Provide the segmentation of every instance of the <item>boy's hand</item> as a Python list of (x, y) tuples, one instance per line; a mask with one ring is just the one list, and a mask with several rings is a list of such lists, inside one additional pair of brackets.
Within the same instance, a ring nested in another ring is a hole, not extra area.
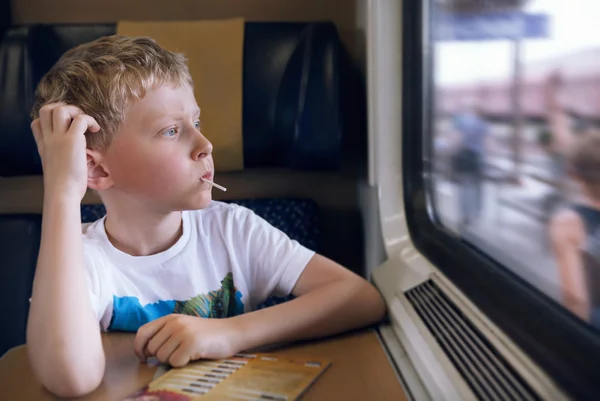
[(181, 367), (194, 360), (201, 359), (220, 359), (230, 357), (240, 351), (239, 346), (239, 330), (233, 318), (211, 319), (179, 314), (170, 314), (146, 324), (139, 329), (134, 340), (134, 349), (137, 356), (143, 361), (148, 357), (153, 356), (163, 363), (168, 363), (175, 367)]
[(100, 131), (100, 127), (93, 117), (85, 114), (78, 107), (61, 103), (52, 103), (44, 106), (40, 109), (39, 118), (33, 121), (31, 126), (42, 162), (44, 177), (45, 190), (70, 196), (79, 196), (78, 200), (82, 199), (87, 188), (86, 140), (84, 135), (87, 130), (94, 132)]

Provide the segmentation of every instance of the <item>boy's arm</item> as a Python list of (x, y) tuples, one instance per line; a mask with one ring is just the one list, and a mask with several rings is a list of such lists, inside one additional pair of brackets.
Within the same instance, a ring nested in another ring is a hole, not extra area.
[(385, 305), (378, 291), (366, 281), (338, 264), (305, 248), (255, 214), (243, 208), (237, 208), (236, 232), (241, 234), (236, 248), (240, 253), (240, 260), (247, 258), (248, 267), (252, 267), (247, 277), (251, 283), (252, 299), (261, 299), (272, 294), (286, 294), (291, 291), (298, 298), (282, 304), (230, 318), (210, 319), (174, 314), (168, 315), (148, 323), (138, 330), (134, 343), (135, 352), (141, 360), (154, 355), (159, 361), (182, 367), (191, 360), (202, 359), (218, 359), (228, 357), (238, 352), (266, 345), (325, 336), (368, 325), (383, 318), (385, 311)]
[(238, 327), (240, 349), (250, 349), (270, 344), (293, 341), (325, 336), (372, 324), (382, 319), (385, 313), (385, 304), (379, 293), (370, 283), (331, 260), (315, 253), (304, 270), (294, 288), (293, 293), (297, 298), (287, 302), (232, 318)]
[(139, 329), (134, 342), (134, 350), (141, 360), (153, 355), (160, 361), (178, 367), (186, 365), (190, 361), (200, 359), (219, 359), (229, 357), (235, 353), (267, 345), (325, 336), (364, 326), (378, 321), (384, 316), (385, 304), (376, 289), (364, 280), (335, 263), (319, 255), (314, 255), (297, 282), (293, 292), (298, 298), (282, 304), (230, 318), (222, 319), (211, 319), (175, 314), (168, 315), (146, 324)]
[(43, 163), (45, 188), (41, 243), (33, 286), (27, 329), (28, 352), (33, 371), (44, 386), (57, 395), (68, 397), (79, 396), (94, 390), (103, 378), (105, 362), (98, 322), (92, 308), (84, 268), (80, 213), (80, 201), (86, 187), (85, 142), (84, 132), (89, 128), (93, 130), (95, 121), (75, 107), (59, 104), (47, 106), (40, 111), (40, 119), (33, 122), (32, 127)]

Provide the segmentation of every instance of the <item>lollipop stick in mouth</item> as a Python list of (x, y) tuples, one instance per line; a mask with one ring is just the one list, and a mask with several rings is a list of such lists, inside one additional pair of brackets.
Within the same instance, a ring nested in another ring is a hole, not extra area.
[(201, 177), (201, 179), (202, 181), (223, 191), (227, 191), (228, 190), (224, 187), (211, 181)]

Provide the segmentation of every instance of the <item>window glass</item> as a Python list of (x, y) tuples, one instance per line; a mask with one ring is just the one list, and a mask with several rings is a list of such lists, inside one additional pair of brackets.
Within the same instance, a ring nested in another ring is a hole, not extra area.
[(433, 3), (432, 16), (433, 53), (432, 122), (427, 149), (432, 161), (432, 193), (434, 215), (438, 222), (485, 252), (595, 327), (600, 328), (600, 35), (595, 27), (600, 19), (600, 0), (562, 0), (498, 1), (441, 0)]

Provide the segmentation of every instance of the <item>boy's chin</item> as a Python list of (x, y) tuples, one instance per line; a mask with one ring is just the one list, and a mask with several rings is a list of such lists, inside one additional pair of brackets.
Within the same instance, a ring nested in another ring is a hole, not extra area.
[(196, 196), (192, 199), (188, 199), (184, 208), (181, 209), (188, 210), (196, 210), (203, 209), (209, 206), (212, 200), (212, 195), (210, 191), (207, 191), (200, 196)]
[(169, 199), (163, 199), (160, 203), (162, 209), (166, 209), (172, 211), (198, 210), (206, 208), (209, 206), (212, 200), (212, 194), (210, 190), (208, 191), (204, 191), (201, 193), (191, 194), (176, 196)]

